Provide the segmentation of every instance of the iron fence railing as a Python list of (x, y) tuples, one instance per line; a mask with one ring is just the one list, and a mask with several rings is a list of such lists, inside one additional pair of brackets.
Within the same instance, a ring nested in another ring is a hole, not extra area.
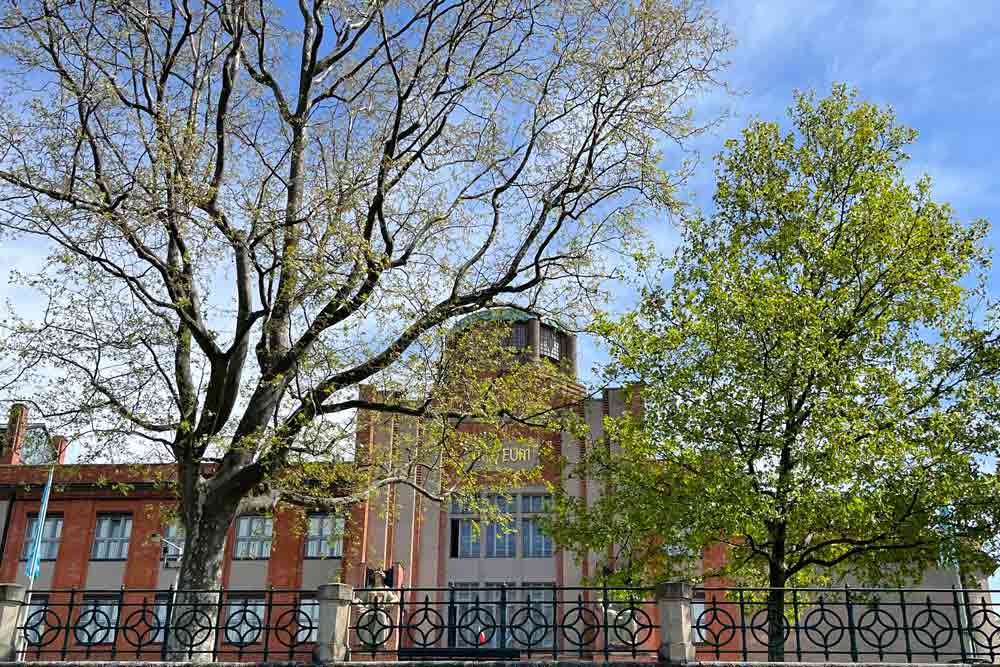
[(32, 592), (27, 608), (23, 610), (18, 630), (22, 658), (26, 660), (154, 659), (210, 657), (212, 661), (229, 659), (276, 660), (309, 657), (320, 625), (318, 607), (312, 591), (279, 590), (224, 590), (201, 592), (201, 601), (192, 602), (183, 595), (186, 591), (142, 589), (74, 590), (37, 590)]
[[(374, 588), (354, 590), (352, 602), (325, 600), (324, 614), (350, 605), (349, 627), (345, 630), (351, 659), (537, 659), (570, 657), (605, 661), (628, 657), (655, 659), (665, 635), (653, 588), (566, 587), (549, 584), (494, 584), (472, 583), (435, 588)], [(152, 660), (191, 659), (250, 661), (309, 660), (319, 638), (320, 604), (314, 591), (269, 589), (201, 591), (198, 602), (190, 603), (184, 590), (123, 589), (119, 590), (34, 590), (18, 621), (22, 660)], [(847, 587), (783, 589), (780, 643), (787, 661), (918, 662), (1000, 662), (1000, 591), (972, 589), (868, 589)], [(762, 661), (769, 659), (769, 588), (695, 587), (690, 626), (699, 659)], [(687, 603), (672, 597), (659, 602), (668, 606)]]
[(570, 655), (578, 657), (656, 656), (659, 637), (652, 589), (563, 587), (551, 585), (454, 585), (443, 588), (360, 589), (355, 592), (350, 630), (351, 658), (448, 658), (475, 657), (507, 659), (557, 657)]
[[(998, 591), (971, 589), (878, 589), (842, 587), (782, 589), (783, 608), (780, 637), (786, 660), (844, 660), (854, 662), (892, 661), (903, 662), (998, 662), (1000, 658), (1000, 610), (993, 605)], [(768, 598), (771, 588), (695, 588), (692, 613), (692, 631), (700, 654), (716, 658), (749, 661), (768, 659), (770, 618)]]

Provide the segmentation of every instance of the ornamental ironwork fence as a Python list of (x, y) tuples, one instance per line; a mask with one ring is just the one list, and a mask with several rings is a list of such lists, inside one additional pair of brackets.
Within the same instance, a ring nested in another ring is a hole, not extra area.
[[(203, 592), (199, 604), (179, 604), (185, 590), (35, 590), (20, 611), (16, 632), (20, 658), (27, 661), (114, 660), (308, 661), (337, 651), (335, 660), (529, 659), (570, 658), (598, 661), (624, 659), (684, 661), (691, 657), (706, 660), (766, 661), (769, 657), (769, 589), (672, 585), (652, 588), (566, 587), (547, 584), (470, 584), (433, 588), (352, 588), (335, 583), (316, 590), (222, 590)], [(1000, 662), (1000, 592), (976, 589), (844, 589), (783, 589), (779, 639), (787, 662)]]
[[(974, 589), (880, 589), (844, 587), (783, 589), (781, 618), (780, 641), (787, 661), (916, 662), (1000, 662), (1000, 608), (995, 607), (997, 591)], [(702, 587), (694, 590), (692, 602), (692, 633), (699, 655), (709, 658), (749, 661), (767, 660), (769, 652), (769, 588)]]
[(653, 588), (593, 588), (540, 585), (474, 584), (442, 588), (358, 589), (351, 611), (350, 642), (352, 658), (440, 659), (474, 657), (489, 659), (523, 659), (568, 656), (609, 659), (615, 656), (656, 656), (660, 644)]
[(211, 660), (282, 660), (309, 659), (318, 632), (319, 614), (313, 591), (279, 590), (222, 590), (202, 592), (202, 602), (180, 604), (184, 592), (171, 589), (72, 590), (35, 590), (31, 594), (18, 627), (21, 657), (26, 660), (151, 660), (210, 656)]

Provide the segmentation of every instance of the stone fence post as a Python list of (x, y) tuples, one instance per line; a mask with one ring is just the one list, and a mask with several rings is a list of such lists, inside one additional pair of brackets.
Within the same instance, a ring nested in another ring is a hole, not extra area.
[(658, 654), (660, 660), (672, 664), (683, 664), (694, 661), (696, 656), (693, 639), (691, 606), (692, 588), (691, 584), (676, 582), (666, 582), (656, 586), (655, 593), (660, 624), (660, 636), (661, 642)]
[(345, 661), (348, 653), (351, 606), (354, 593), (353, 586), (341, 583), (330, 583), (319, 586), (317, 590), (317, 598), (319, 602), (319, 628), (314, 659), (320, 663)]
[(17, 628), (21, 609), (24, 603), (26, 588), (20, 585), (14, 584), (0, 584), (0, 662), (11, 662), (15, 660), (18, 646), (18, 632)]

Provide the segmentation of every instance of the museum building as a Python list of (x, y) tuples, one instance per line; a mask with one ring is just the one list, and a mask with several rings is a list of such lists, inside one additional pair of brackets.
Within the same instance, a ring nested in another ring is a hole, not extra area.
[[(493, 499), (512, 519), (506, 526), (478, 525), (476, 514), (463, 502), (432, 503), (407, 486), (390, 487), (351, 509), (346, 517), (280, 504), (272, 514), (239, 515), (229, 529), (220, 588), (226, 589), (229, 615), (252, 607), (263, 617), (268, 591), (298, 591), (295, 606), (316, 617), (314, 593), (320, 585), (337, 580), (361, 588), (371, 585), (375, 570), (384, 570), (391, 588), (449, 589), (457, 604), (470, 604), (473, 595), (500, 595), (504, 584), (543, 604), (558, 591), (592, 582), (602, 560), (595, 554), (581, 562), (557, 548), (540, 526), (549, 504), (548, 483), (560, 483), (571, 494), (593, 500), (600, 489), (592, 481), (576, 478), (560, 480), (558, 469), (538, 459), (543, 449), (573, 464), (589, 446), (605, 446), (604, 419), (640, 409), (636, 393), (607, 388), (598, 398), (585, 398), (582, 386), (575, 384), (567, 389), (579, 397), (574, 406), (590, 431), (585, 443), (566, 432), (544, 432), (535, 444), (523, 442), (503, 449), (496, 462), (504, 470), (542, 469), (539, 481)], [(42, 425), (30, 421), (27, 407), (19, 404), (12, 407), (0, 454), (0, 582), (27, 583), (24, 563), (36, 531), (41, 531), (41, 564), (30, 606), (44, 609), (49, 592), (79, 590), (81, 605), (117, 618), (125, 591), (143, 591), (155, 596), (156, 614), (162, 614), (171, 587), (176, 585), (182, 535), (171, 517), (176, 501), (168, 483), (174, 472), (170, 464), (118, 465), (65, 464), (66, 439), (48, 434)], [(485, 316), (510, 327), (509, 343), (530, 359), (549, 362), (564, 371), (559, 377), (576, 378), (576, 337), (550, 322), (511, 309), (498, 309)], [(413, 428), (414, 418), (359, 413), (357, 437), (358, 452), (393, 446), (393, 439)], [(922, 585), (946, 590), (954, 584), (954, 571), (933, 570)], [(43, 489), (53, 462), (55, 480), (43, 526), (37, 518)], [(723, 556), (721, 546), (703, 554), (707, 566)], [(694, 600), (695, 617), (704, 603)], [(301, 639), (314, 640), (315, 629)]]
[[(508, 529), (485, 525), (482, 531), (472, 528), (476, 517), (457, 501), (443, 506), (425, 501), (409, 488), (392, 489), (355, 508), (346, 519), (282, 504), (271, 516), (249, 515), (237, 517), (228, 536), (222, 586), (229, 590), (312, 589), (325, 582), (338, 580), (361, 586), (372, 568), (386, 568), (395, 586), (420, 587), (498, 583), (568, 586), (578, 584), (593, 571), (595, 561), (579, 564), (556, 549), (537, 521), (549, 504), (545, 482), (535, 485), (514, 490), (509, 498), (499, 500), (514, 519)], [(119, 588), (166, 589), (175, 582), (181, 536), (169, 516), (176, 500), (166, 483), (173, 474), (170, 464), (114, 465), (64, 463), (66, 438), (48, 435), (42, 424), (31, 422), (26, 405), (12, 406), (0, 456), (0, 581), (26, 583), (23, 564), (32, 538), (52, 452), (56, 452), (55, 481), (42, 534), (42, 562), (35, 589), (115, 590)], [(553, 324), (504, 308), (489, 317), (510, 320), (512, 344), (531, 357), (550, 360), (575, 377), (576, 337)], [(610, 388), (599, 399), (582, 399), (578, 408), (597, 443), (601, 440), (604, 416), (617, 416), (626, 409), (624, 391)], [(400, 424), (360, 414), (358, 448), (385, 446), (400, 430)], [(498, 464), (514, 469), (538, 467), (539, 447), (522, 444), (503, 449)], [(574, 461), (584, 447), (566, 432), (543, 435), (552, 452)], [(594, 492), (584, 480), (572, 480), (572, 492), (583, 495)]]

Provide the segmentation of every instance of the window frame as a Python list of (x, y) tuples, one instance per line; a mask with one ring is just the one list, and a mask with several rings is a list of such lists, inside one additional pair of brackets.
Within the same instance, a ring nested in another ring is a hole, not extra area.
[[(473, 518), (458, 518), (451, 520), (457, 523), (458, 527), (457, 534), (457, 546), (455, 558), (466, 559), (477, 559), (482, 557), (482, 530), (476, 530), (477, 519)], [(467, 537), (464, 529), (468, 530)]]
[[(95, 523), (90, 555), (90, 561), (128, 561), (133, 525), (133, 514), (126, 512), (107, 512), (97, 514)], [(110, 536), (102, 536), (100, 532), (102, 521), (114, 521), (117, 520), (123, 521), (126, 528), (124, 537)], [(108, 544), (107, 553), (110, 554), (112, 545), (116, 548), (117, 556), (98, 556), (99, 544)]]
[[(63, 525), (63, 514), (47, 514), (42, 529), (43, 533), (41, 543), (42, 551), (43, 555), (39, 560), (43, 562), (49, 562), (57, 560), (61, 543), (61, 537)], [(39, 514), (28, 514), (27, 521), (25, 528), (25, 537), (23, 542), (19, 561), (26, 562), (28, 557), (28, 550), (34, 542), (35, 535), (32, 528), (38, 524)], [(51, 521), (58, 521), (58, 528), (56, 537), (54, 539), (46, 538), (44, 524), (48, 524)], [(45, 546), (55, 543), (55, 554), (50, 557), (44, 556), (47, 550)]]
[[(273, 544), (273, 517), (255, 514), (246, 514), (236, 517), (235, 534), (233, 542), (232, 559), (244, 561), (256, 561), (269, 560)], [(245, 520), (252, 521), (257, 520), (263, 521), (268, 528), (264, 535), (254, 535), (252, 531), (247, 535), (240, 535), (240, 525)], [(259, 545), (267, 542), (266, 555), (254, 555), (260, 552), (256, 549), (250, 552), (250, 555), (240, 555), (241, 544)]]
[(168, 613), (172, 611), (172, 604), (171, 593), (167, 592), (160, 592), (155, 594), (152, 607), (154, 616), (159, 626), (150, 643), (155, 644), (163, 644), (165, 631), (169, 625), (167, 617)]
[(692, 596), (690, 604), (691, 631), (693, 643), (698, 644), (705, 644), (709, 642), (706, 633), (706, 629), (697, 626), (698, 620), (705, 612), (707, 607), (706, 598), (704, 592), (695, 592)]
[[(304, 542), (304, 559), (309, 560), (332, 559), (342, 559), (344, 550), (344, 538), (346, 522), (345, 517), (332, 513), (315, 512), (307, 514), (307, 530)], [(313, 534), (313, 519), (320, 519), (320, 532), (317, 536)], [(324, 531), (323, 527), (326, 520), (332, 521), (333, 525), (330, 531)], [(317, 555), (310, 555), (310, 548), (310, 546), (317, 545)], [(336, 534), (336, 541), (329, 539)]]
[(520, 350), (528, 347), (528, 336), (526, 323), (522, 321), (514, 321), (511, 326), (511, 347)]
[[(518, 553), (517, 544), (518, 531), (516, 527), (516, 521), (511, 520), (511, 525), (504, 526), (498, 523), (491, 523), (486, 526), (486, 537), (484, 551), (484, 556), (491, 559), (504, 558), (517, 558)], [(502, 550), (497, 548), (500, 544), (506, 545)]]
[[(183, 546), (186, 536), (186, 532), (178, 520), (163, 525), (163, 537), (173, 543)], [(169, 544), (165, 541), (161, 540), (161, 561), (173, 560), (177, 560), (181, 558), (182, 552)]]
[(562, 346), (560, 333), (553, 327), (544, 324), (540, 326), (539, 341), (539, 355), (555, 361), (560, 361), (562, 357)]
[[(553, 538), (543, 532), (538, 522), (538, 515), (524, 516), (521, 518), (522, 550), (522, 558), (553, 558), (555, 551)], [(539, 551), (535, 549), (540, 539), (542, 547)]]
[[(295, 641), (300, 644), (309, 643), (314, 643), (318, 640), (319, 632), (319, 624), (320, 606), (318, 598), (309, 596), (301, 596), (296, 603), (296, 626)], [(311, 628), (304, 628), (299, 625), (299, 619), (300, 615), (304, 615), (309, 618)], [(303, 607), (310, 607), (312, 611), (306, 611)], [(305, 637), (300, 636), (303, 632), (307, 633)]]

